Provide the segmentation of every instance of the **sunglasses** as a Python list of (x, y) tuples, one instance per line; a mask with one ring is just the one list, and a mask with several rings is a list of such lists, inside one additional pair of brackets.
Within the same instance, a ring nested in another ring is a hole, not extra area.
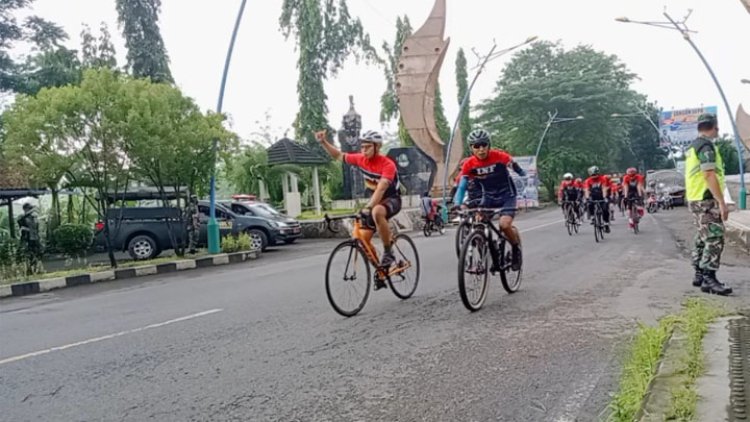
[(487, 143), (475, 143), (477, 144), (473, 144), (472, 147), (474, 149), (486, 148), (490, 145)]

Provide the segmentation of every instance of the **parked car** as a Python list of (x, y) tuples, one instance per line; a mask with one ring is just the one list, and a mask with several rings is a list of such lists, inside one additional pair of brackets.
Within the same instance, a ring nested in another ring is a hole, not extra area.
[[(110, 232), (110, 240), (114, 250), (127, 251), (134, 260), (154, 259), (163, 251), (173, 249), (175, 245), (185, 246), (187, 239), (186, 225), (177, 208), (153, 207), (110, 208), (107, 218)], [(240, 215), (217, 203), (215, 209), (221, 237), (231, 234), (247, 233), (251, 238), (253, 247), (263, 250), (286, 237), (281, 234), (281, 227), (269, 219), (248, 215)], [(200, 245), (207, 245), (207, 228), (209, 217), (209, 201), (198, 201), (201, 224), (198, 241)], [(95, 245), (98, 250), (105, 250), (104, 223), (100, 221), (96, 225)], [(169, 235), (170, 225), (175, 240), (174, 245)]]
[(265, 219), (272, 225), (278, 227), (278, 232), (274, 237), (273, 245), (282, 242), (289, 244), (294, 243), (301, 235), (301, 226), (298, 221), (281, 213), (267, 203), (251, 201), (233, 201), (228, 203), (222, 202), (225, 207), (230, 208), (234, 213), (245, 216), (251, 216)]

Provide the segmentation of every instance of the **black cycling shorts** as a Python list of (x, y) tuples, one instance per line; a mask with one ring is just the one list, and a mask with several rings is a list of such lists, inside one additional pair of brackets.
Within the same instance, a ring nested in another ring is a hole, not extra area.
[[(383, 205), (386, 209), (386, 219), (390, 220), (394, 216), (400, 212), (402, 204), (401, 197), (399, 196), (394, 196), (385, 198), (381, 201), (379, 205)], [(375, 229), (376, 225), (371, 213), (367, 217), (364, 223), (367, 228)]]

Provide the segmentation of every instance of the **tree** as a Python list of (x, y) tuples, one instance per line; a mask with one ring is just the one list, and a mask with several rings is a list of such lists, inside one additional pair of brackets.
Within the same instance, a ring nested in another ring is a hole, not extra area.
[(169, 60), (158, 24), (158, 16), (161, 6), (161, 0), (116, 0), (116, 5), (118, 16), (118, 21), (123, 32), (127, 50), (127, 69), (135, 78), (150, 78), (153, 82), (164, 83), (172, 83), (173, 79), (169, 66)]
[(34, 97), (21, 96), (7, 114), (8, 143), (14, 142), (20, 148), (32, 151), (50, 143), (59, 155), (71, 158), (75, 163), (66, 173), (74, 185), (91, 189), (96, 193), (94, 198), (87, 198), (95, 207), (100, 218), (105, 221), (104, 234), (111, 265), (117, 266), (111, 246), (107, 216), (110, 205), (107, 196), (125, 191), (131, 178), (128, 159), (125, 153), (122, 127), (132, 109), (137, 106), (132, 97), (125, 95), (124, 81), (109, 70), (96, 71), (90, 70), (85, 72), (80, 86), (68, 86), (43, 89)]
[[(147, 182), (158, 190), (165, 208), (170, 206), (166, 191), (174, 192), (179, 198), (183, 194), (196, 192), (198, 187), (208, 185), (213, 161), (212, 139), (218, 140), (218, 152), (225, 152), (235, 145), (236, 136), (222, 127), (223, 116), (216, 114), (203, 115), (192, 99), (186, 97), (176, 88), (170, 85), (154, 83), (144, 79), (134, 80), (125, 79), (121, 93), (134, 105), (122, 123), (123, 149), (127, 156), (133, 177)], [(172, 246), (180, 256), (184, 252), (177, 240), (172, 225), (167, 222)], [(178, 200), (177, 208), (182, 209)]]
[(106, 24), (103, 21), (100, 26), (100, 34), (98, 38), (94, 37), (89, 26), (85, 25), (81, 33), (82, 42), (81, 57), (81, 63), (84, 68), (100, 68), (115, 69), (117, 66), (116, 53), (115, 48), (111, 40), (111, 35)]
[[(13, 12), (29, 7), (34, 0), (5, 0), (0, 2), (0, 92), (27, 93), (35, 93), (43, 86), (61, 86), (80, 76), (75, 71), (75, 52), (67, 49), (59, 44), (67, 39), (67, 35), (61, 27), (53, 23), (33, 15), (26, 18), (23, 23), (19, 23)], [(30, 45), (33, 55), (21, 58), (17, 61), (11, 57), (10, 52), (19, 42)]]
[(297, 66), (299, 73), (297, 88), (300, 109), (295, 120), (296, 139), (305, 141), (316, 150), (321, 150), (314, 138), (314, 132), (329, 127), (327, 116), (328, 109), (326, 103), (327, 97), (324, 90), (324, 82), (330, 74), (334, 76), (351, 54), (358, 60), (363, 57), (369, 60), (379, 60), (376, 52), (370, 43), (369, 36), (364, 33), (360, 20), (351, 18), (345, 0), (341, 0), (337, 3), (333, 0), (284, 0), (280, 20), (280, 26), (286, 37), (294, 34), (299, 54)]
[(724, 166), (725, 175), (734, 175), (739, 174), (739, 156), (733, 136), (724, 133), (715, 143), (718, 148), (721, 155)]
[[(456, 76), (458, 95), (458, 104), (460, 106), (468, 90), (468, 77), (467, 62), (463, 47), (458, 51), (455, 65), (456, 67)], [(470, 100), (467, 99), (467, 101), (461, 117), (459, 127), (464, 137), (470, 133), (471, 129), (470, 106)]]
[(565, 171), (584, 176), (586, 167), (595, 164), (605, 171), (617, 171), (619, 155), (623, 149), (632, 123), (627, 119), (614, 119), (610, 115), (633, 109), (632, 105), (641, 97), (629, 87), (635, 77), (616, 56), (603, 53), (582, 45), (566, 52), (559, 44), (539, 41), (527, 49), (515, 54), (498, 81), (494, 97), (480, 104), (478, 121), (492, 133), (495, 144), (505, 148), (515, 155), (534, 154), (548, 118), (548, 113), (558, 111), (560, 117), (584, 116), (583, 120), (551, 125), (540, 153), (538, 165), (542, 182), (552, 197), (555, 184)]
[(396, 23), (396, 35), (392, 48), (385, 40), (382, 46), (385, 56), (385, 63), (384, 70), (387, 83), (386, 90), (381, 97), (381, 106), (380, 121), (383, 123), (396, 119), (398, 120), (398, 135), (401, 146), (413, 146), (414, 142), (405, 127), (402, 119), (400, 115), (397, 95), (395, 87), (395, 79), (398, 72), (398, 61), (405, 39), (412, 34), (412, 28), (408, 17), (404, 15), (403, 19), (399, 16)]
[(445, 115), (440, 87), (437, 83), (435, 94), (435, 101), (434, 108), (436, 124), (438, 132), (442, 141), (446, 143), (449, 141), (451, 133), (451, 128)]

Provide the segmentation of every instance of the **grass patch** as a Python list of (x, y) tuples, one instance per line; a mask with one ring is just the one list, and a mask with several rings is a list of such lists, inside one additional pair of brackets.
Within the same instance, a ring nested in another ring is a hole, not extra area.
[(317, 214), (311, 210), (302, 212), (296, 219), (301, 221), (304, 220), (318, 220), (323, 219), (325, 214), (327, 214), (330, 216), (335, 216), (342, 215), (353, 214), (358, 211), (354, 209), (336, 209), (326, 211), (322, 214)]
[(622, 371), (619, 387), (610, 404), (610, 414), (607, 420), (615, 422), (629, 422), (634, 421), (648, 392), (648, 388), (656, 374), (658, 365), (665, 345), (674, 329), (678, 329), (685, 333), (687, 340), (687, 358), (682, 362), (680, 372), (686, 375), (685, 381), (671, 392), (670, 405), (664, 420), (691, 421), (694, 417), (698, 396), (694, 382), (704, 371), (704, 361), (702, 340), (708, 330), (708, 324), (724, 313), (704, 299), (692, 298), (687, 300), (682, 311), (678, 314), (665, 317), (654, 327), (640, 324), (634, 339), (633, 344)]
[[(16, 283), (28, 281), (34, 281), (75, 276), (97, 272), (113, 270), (108, 264), (97, 264), (77, 268), (50, 272), (41, 272), (30, 276), (20, 275), (14, 277), (4, 278), (0, 281), (0, 285)], [(167, 263), (182, 260), (187, 258), (192, 259), (207, 255), (207, 252), (201, 251), (196, 254), (183, 257), (174, 256), (158, 258), (149, 260), (127, 261), (118, 263), (118, 268), (128, 268)]]
[(672, 391), (670, 408), (666, 416), (666, 420), (694, 421), (698, 396), (695, 386), (696, 380), (704, 371), (703, 339), (708, 330), (709, 324), (724, 313), (721, 310), (711, 305), (705, 300), (689, 299), (679, 320), (680, 327), (686, 335), (688, 352), (687, 357), (681, 364), (680, 372), (686, 374), (686, 379), (684, 383)]
[(615, 422), (632, 422), (640, 408), (651, 381), (656, 374), (658, 363), (662, 353), (664, 344), (670, 336), (674, 326), (675, 318), (668, 317), (661, 320), (658, 325), (654, 327), (640, 324), (636, 333), (630, 354), (626, 360), (621, 376), (619, 388), (610, 405), (611, 414), (608, 420)]

